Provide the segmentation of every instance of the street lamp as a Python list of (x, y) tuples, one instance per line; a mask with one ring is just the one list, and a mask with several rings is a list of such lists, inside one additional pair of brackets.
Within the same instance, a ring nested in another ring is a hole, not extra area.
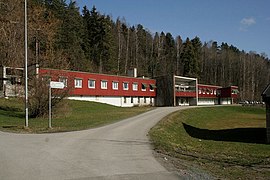
[(25, 0), (25, 71), (24, 69), (25, 73), (25, 127), (28, 127), (28, 70), (27, 68), (28, 64), (27, 60), (28, 62), (28, 50), (27, 52), (28, 47), (26, 46), (28, 46), (27, 27), (27, 0)]

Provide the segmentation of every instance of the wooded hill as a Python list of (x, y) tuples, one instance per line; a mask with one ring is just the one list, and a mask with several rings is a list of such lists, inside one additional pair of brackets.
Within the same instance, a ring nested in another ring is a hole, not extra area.
[[(30, 65), (38, 62), (41, 67), (65, 69), (122, 75), (126, 75), (128, 69), (136, 67), (140, 76), (154, 77), (173, 73), (177, 75), (192, 77), (197, 77), (200, 83), (224, 86), (234, 85), (239, 86), (241, 100), (261, 100), (260, 95), (265, 86), (270, 82), (270, 62), (268, 58), (265, 54), (258, 54), (255, 52), (246, 52), (224, 42), (220, 44), (214, 41), (202, 42), (199, 37), (188, 38), (184, 40), (179, 36), (173, 37), (171, 33), (157, 32), (154, 33), (148, 30), (140, 24), (131, 27), (125, 20), (118, 18), (115, 22), (110, 16), (102, 14), (94, 7), (90, 10), (86, 7), (82, 8), (82, 13), (74, 1), (67, 4), (65, 0), (28, 0), (28, 20), (29, 60)], [(1, 65), (8, 66), (24, 66), (24, 0), (2, 0), (0, 7), (0, 55)]]

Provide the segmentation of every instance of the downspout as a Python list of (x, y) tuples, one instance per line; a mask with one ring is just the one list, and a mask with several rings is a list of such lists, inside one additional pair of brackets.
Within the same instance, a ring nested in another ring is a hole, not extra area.
[(198, 79), (196, 77), (196, 106), (198, 106)]
[(175, 84), (175, 75), (173, 75), (173, 105), (175, 108), (176, 104), (176, 97)]

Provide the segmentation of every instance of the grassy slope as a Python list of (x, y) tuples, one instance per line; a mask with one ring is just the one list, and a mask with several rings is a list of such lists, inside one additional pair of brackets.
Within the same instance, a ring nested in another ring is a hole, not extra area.
[(245, 179), (262, 178), (270, 177), (270, 145), (265, 145), (265, 110), (260, 108), (228, 106), (226, 107), (198, 108), (177, 112), (167, 117), (151, 130), (150, 135), (157, 149), (167, 154), (196, 163), (202, 168), (206, 169), (219, 177), (232, 179), (241, 178)]
[(80, 130), (96, 127), (115, 122), (144, 112), (151, 109), (151, 107), (144, 107), (124, 108), (116, 107), (104, 104), (82, 101), (72, 101), (68, 100), (63, 103), (59, 111), (53, 117), (52, 121), (52, 125), (53, 129), (48, 130), (48, 119), (46, 116), (45, 118), (29, 119), (29, 129), (24, 129), (24, 108), (23, 103), (15, 99), (0, 99), (0, 130), (6, 131), (21, 132), (34, 132), (34, 133), (67, 131)]

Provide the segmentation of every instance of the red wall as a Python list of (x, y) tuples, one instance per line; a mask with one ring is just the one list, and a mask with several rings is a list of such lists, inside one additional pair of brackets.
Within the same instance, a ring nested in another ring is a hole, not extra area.
[(196, 92), (176, 92), (175, 95), (176, 93), (176, 97), (196, 97)]
[[(39, 74), (42, 78), (42, 76), (50, 76), (53, 81), (59, 81), (60, 76), (68, 78), (68, 87), (72, 89), (69, 95), (96, 96), (135, 96), (156, 97), (156, 90), (150, 92), (150, 84), (156, 85), (156, 81), (152, 79), (148, 79), (128, 77), (112, 75), (98, 74), (82, 72), (70, 71), (61, 70), (47, 69), (39, 69)], [(74, 88), (74, 78), (78, 78), (83, 80), (82, 88)], [(95, 89), (88, 88), (88, 79), (95, 80)], [(107, 89), (101, 89), (101, 80), (107, 80)], [(114, 81), (118, 82), (118, 90), (112, 90), (112, 82)], [(129, 86), (128, 90), (123, 90), (123, 82), (128, 82)], [(138, 83), (138, 90), (136, 91), (133, 90), (132, 83)], [(147, 85), (146, 91), (142, 91), (142, 83)]]
[(233, 86), (224, 88), (219, 89), (221, 90), (221, 97), (224, 98), (230, 97), (232, 98), (236, 98), (239, 96), (236, 94), (232, 94), (232, 90), (238, 90), (238, 87), (236, 86)]
[[(198, 87), (198, 92), (199, 90), (198, 94), (199, 98), (216, 98), (217, 96), (217, 90), (222, 87), (218, 86), (206, 85), (199, 84)], [(201, 94), (199, 93), (200, 91), (201, 89)], [(216, 91), (216, 94), (213, 92)]]

